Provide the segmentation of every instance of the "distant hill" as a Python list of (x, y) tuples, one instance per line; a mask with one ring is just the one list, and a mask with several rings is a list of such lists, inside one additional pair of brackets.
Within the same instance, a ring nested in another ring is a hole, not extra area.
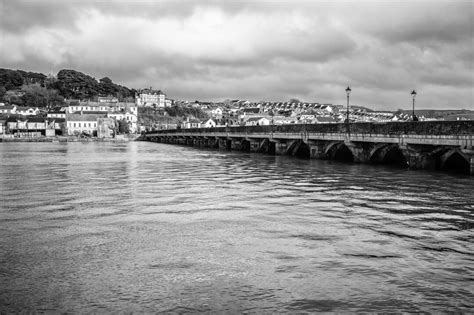
[[(415, 115), (420, 117), (431, 118), (451, 120), (456, 120), (455, 117), (462, 117), (466, 119), (474, 119), (474, 110), (460, 109), (462, 110), (448, 110), (428, 109), (424, 110), (423, 108), (419, 110), (415, 110)], [(412, 110), (403, 110), (397, 111), (408, 115), (412, 115)]]

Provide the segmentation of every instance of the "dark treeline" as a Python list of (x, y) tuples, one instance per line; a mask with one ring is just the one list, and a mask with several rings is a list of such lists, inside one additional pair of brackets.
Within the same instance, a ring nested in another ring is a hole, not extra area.
[(134, 101), (135, 90), (114, 83), (110, 78), (106, 77), (102, 78), (98, 81), (94, 78), (78, 71), (64, 69), (59, 71), (56, 77), (51, 76), (47, 76), (41, 73), (29, 72), (18, 70), (4, 69), (0, 68), (0, 101), (22, 106), (53, 107), (63, 105), (65, 98), (70, 98), (84, 100), (86, 99), (93, 100), (100, 96), (111, 96), (116, 97), (121, 101)]

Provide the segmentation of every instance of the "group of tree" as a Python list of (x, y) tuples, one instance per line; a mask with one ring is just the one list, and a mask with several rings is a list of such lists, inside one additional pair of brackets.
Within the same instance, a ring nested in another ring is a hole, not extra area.
[(174, 105), (170, 107), (166, 107), (165, 110), (168, 115), (172, 117), (193, 117), (201, 119), (205, 119), (208, 118), (208, 114), (198, 107), (191, 107), (176, 105)]
[(106, 77), (102, 78), (98, 81), (94, 78), (79, 71), (63, 69), (59, 71), (56, 77), (51, 76), (47, 76), (41, 73), (29, 72), (18, 70), (4, 69), (0, 68), (0, 101), (12, 103), (22, 106), (49, 107), (59, 106), (63, 104), (65, 98), (83, 99), (95, 99), (100, 96), (112, 96), (116, 97), (121, 101), (128, 101), (133, 102), (136, 91), (114, 83), (110, 78)]
[(0, 68), (0, 89), (5, 92), (9, 90), (12, 90), (20, 88), (26, 84), (38, 84), (44, 86), (45, 81), (48, 77), (42, 73), (28, 72), (20, 70), (16, 70), (6, 69)]
[(66, 98), (85, 99), (92, 99), (101, 96), (116, 96), (120, 101), (131, 100), (135, 97), (136, 90), (125, 87), (114, 83), (110, 78), (106, 77), (102, 78), (98, 81), (94, 78), (79, 71), (63, 69), (58, 72), (57, 79), (52, 86), (59, 91), (61, 95)]

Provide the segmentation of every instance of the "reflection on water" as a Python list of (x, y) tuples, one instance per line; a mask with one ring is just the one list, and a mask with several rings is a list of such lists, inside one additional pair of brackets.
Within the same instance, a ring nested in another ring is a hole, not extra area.
[(78, 143), (58, 144), (36, 143), (2, 143), (0, 149), (0, 312), (33, 311), (96, 312), (230, 312), (401, 311), (418, 312), (471, 310), (473, 306), (474, 248), (473, 243), (474, 202), (471, 177), (315, 160), (304, 160), (247, 153), (214, 151), (149, 143)]

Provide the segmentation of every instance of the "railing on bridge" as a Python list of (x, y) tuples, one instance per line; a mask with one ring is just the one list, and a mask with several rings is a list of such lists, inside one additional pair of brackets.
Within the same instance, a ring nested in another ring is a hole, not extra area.
[(145, 135), (154, 134), (195, 133), (209, 133), (220, 132), (243, 133), (299, 133), (303, 132), (310, 133), (331, 133), (372, 134), (399, 135), (474, 135), (474, 120), (468, 121), (438, 121), (416, 122), (398, 122), (376, 123), (355, 123), (347, 124), (343, 123), (335, 124), (300, 124), (278, 125), (254, 126), (232, 126), (226, 127), (204, 128), (177, 129), (171, 130), (158, 130), (145, 133)]

